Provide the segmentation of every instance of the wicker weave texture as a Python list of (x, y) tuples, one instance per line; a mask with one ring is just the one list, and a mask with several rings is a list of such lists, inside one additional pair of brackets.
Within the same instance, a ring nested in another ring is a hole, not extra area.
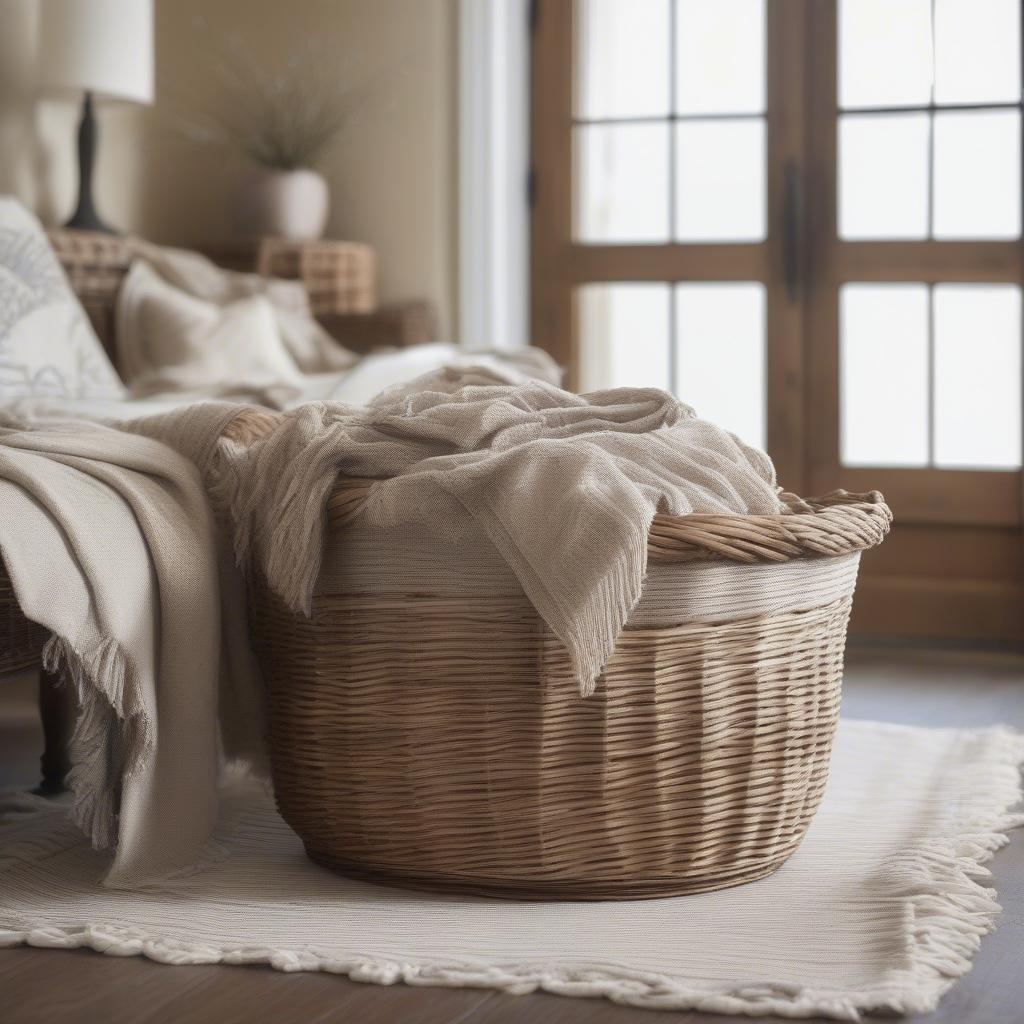
[(313, 312), (318, 316), (336, 314), (370, 314), (377, 308), (377, 276), (375, 252), (364, 244), (332, 241), (315, 241), (299, 242), (267, 237), (261, 241), (257, 261), (257, 272), (264, 276), (301, 280), (305, 285)]
[(0, 677), (39, 667), (42, 648), (48, 636), (47, 631), (24, 616), (16, 599), (13, 588), (4, 564), (0, 560)]
[(132, 241), (128, 237), (62, 229), (53, 229), (48, 234), (50, 242), (68, 277), (70, 284), (87, 314), (99, 339), (112, 360), (116, 360), (114, 316), (117, 294), (130, 266), (133, 255)]
[(822, 796), (839, 705), (842, 658), (850, 599), (810, 611), (761, 616), (722, 624), (689, 624), (661, 629), (625, 630), (593, 697), (580, 698), (563, 648), (525, 600), (421, 597), (318, 597), (310, 620), (290, 613), (263, 587), (254, 588), (254, 626), (269, 679), (272, 760), (278, 805), (314, 860), (345, 873), (379, 881), (531, 899), (614, 899), (655, 897), (705, 891), (756, 879), (776, 869), (797, 847)]

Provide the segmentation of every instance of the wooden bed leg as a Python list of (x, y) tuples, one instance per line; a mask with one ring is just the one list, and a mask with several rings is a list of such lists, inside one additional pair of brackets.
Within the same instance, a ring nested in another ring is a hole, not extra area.
[(41, 670), (39, 682), (39, 707), (44, 736), (44, 751), (41, 758), (42, 782), (34, 792), (44, 796), (57, 795), (65, 790), (65, 779), (70, 767), (68, 747), (74, 723), (75, 703), (73, 688), (67, 684), (62, 684), (58, 675)]

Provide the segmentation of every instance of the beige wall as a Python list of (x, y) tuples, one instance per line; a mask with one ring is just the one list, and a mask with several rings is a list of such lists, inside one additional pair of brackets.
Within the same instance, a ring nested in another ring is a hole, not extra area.
[[(156, 0), (156, 103), (151, 107), (108, 106), (100, 111), (101, 144), (96, 173), (97, 204), (113, 225), (162, 242), (189, 245), (228, 241), (236, 230), (233, 196), (248, 170), (241, 160), (192, 140), (181, 123), (204, 92), (216, 87), (215, 56), (236, 45), (268, 67), (312, 49), (315, 59), (338, 59), (338, 79), (357, 96), (353, 118), (323, 168), (333, 194), (328, 236), (366, 241), (379, 251), (383, 301), (426, 296), (438, 302), (445, 331), (453, 330), (456, 253), (456, 0)], [(50, 223), (67, 216), (75, 195), (74, 105), (65, 101), (31, 99), (31, 42), (35, 0), (0, 0), (0, 191), (17, 193)]]

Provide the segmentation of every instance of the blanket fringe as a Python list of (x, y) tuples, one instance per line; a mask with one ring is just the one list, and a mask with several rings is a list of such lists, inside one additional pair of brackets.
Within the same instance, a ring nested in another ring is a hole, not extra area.
[(620, 633), (641, 598), (647, 571), (647, 538), (648, 524), (632, 535), (611, 566), (610, 571), (597, 590), (588, 615), (580, 623), (588, 628), (585, 635), (574, 638), (567, 637), (561, 638), (570, 653), (582, 697), (591, 696), (595, 691), (598, 679), (612, 656)]
[(129, 670), (125, 653), (114, 638), (105, 638), (91, 651), (83, 652), (66, 639), (55, 634), (43, 645), (42, 660), (44, 670), (61, 676), (63, 684), (73, 686), (78, 704), (78, 713), (69, 745), (71, 766), (66, 782), (73, 795), (71, 817), (97, 850), (116, 844), (118, 807), (123, 779), (131, 776), (144, 765), (152, 747), (152, 730), (147, 717), (134, 698), (134, 689), (125, 687)]
[[(256, 568), (272, 585), (274, 590), (291, 611), (311, 614), (313, 591), (320, 570), (326, 525), (326, 503), (338, 474), (324, 471), (322, 463), (331, 456), (317, 436), (323, 429), (324, 409), (322, 404), (312, 403), (283, 418), (281, 423), (297, 422), (296, 432), (279, 434), (280, 429), (246, 447), (222, 438), (220, 447), (223, 454), (209, 494), (215, 507), (229, 515), (234, 527), (235, 561), (248, 576)], [(284, 459), (303, 467), (285, 494), (273, 494), (272, 514), (262, 514), (262, 506), (272, 498), (267, 486), (252, 488), (251, 480), (274, 480), (272, 460), (280, 456), (281, 437), (290, 445)]]

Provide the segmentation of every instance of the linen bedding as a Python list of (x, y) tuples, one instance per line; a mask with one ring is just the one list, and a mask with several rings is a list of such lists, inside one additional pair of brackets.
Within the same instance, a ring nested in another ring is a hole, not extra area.
[(287, 385), (252, 389), (242, 386), (179, 392), (165, 392), (141, 397), (111, 398), (55, 398), (48, 396), (18, 396), (0, 404), (21, 418), (44, 422), (71, 417), (113, 423), (167, 412), (192, 405), (217, 401), (261, 405), (282, 410), (293, 410), (310, 401), (329, 401), (352, 406), (365, 406), (379, 393), (432, 371), (447, 368), (466, 370), (478, 367), (493, 373), (497, 379), (510, 383), (522, 383), (537, 376), (546, 380), (559, 375), (553, 364), (547, 366), (547, 356), (535, 349), (511, 350), (507, 354), (473, 353), (449, 343), (438, 342), (400, 350), (374, 353), (363, 357), (347, 371), (305, 375), (301, 390), (297, 393)]

